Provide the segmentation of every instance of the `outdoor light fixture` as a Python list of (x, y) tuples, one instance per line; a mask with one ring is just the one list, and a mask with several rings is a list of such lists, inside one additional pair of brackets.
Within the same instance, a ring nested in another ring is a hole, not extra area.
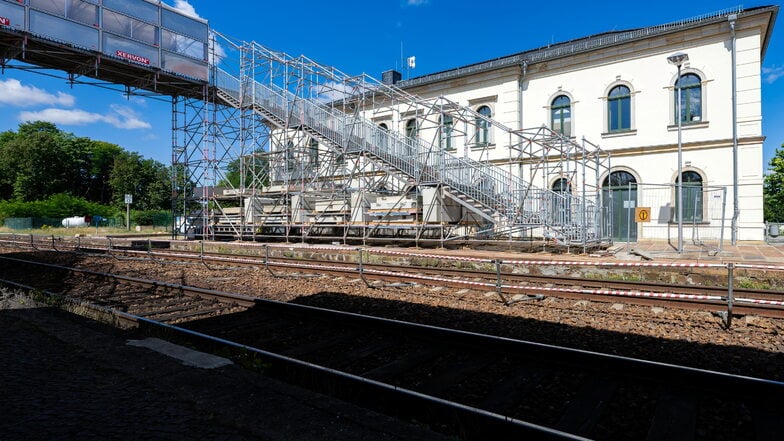
[(681, 84), (680, 82), (682, 65), (689, 60), (688, 54), (679, 52), (667, 57), (668, 62), (673, 65), (677, 66), (676, 92), (677, 110), (676, 116), (678, 129), (677, 168), (677, 206), (678, 228), (678, 240), (677, 253), (683, 254), (683, 206), (684, 202), (682, 196), (683, 179), (682, 174), (682, 109)]
[(679, 52), (667, 57), (668, 62), (671, 64), (679, 67), (686, 62), (690, 61), (689, 60), (688, 54)]

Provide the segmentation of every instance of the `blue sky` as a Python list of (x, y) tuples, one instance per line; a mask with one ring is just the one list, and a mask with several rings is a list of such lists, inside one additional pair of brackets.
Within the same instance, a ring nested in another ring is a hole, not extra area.
[[(734, 7), (741, 4), (718, 0), (658, 1), (654, 8), (647, 3), (560, 0), (556, 5), (531, 6), (529, 2), (448, 0), (301, 1), (211, 0), (164, 0), (169, 4), (191, 11), (210, 21), (211, 27), (226, 35), (243, 40), (253, 40), (267, 47), (294, 55), (304, 54), (322, 64), (331, 65), (349, 74), (365, 73), (378, 78), (382, 71), (400, 66), (402, 57), (416, 56), (416, 68), (410, 76), (422, 75), (606, 31), (652, 26)], [(62, 129), (77, 135), (116, 143), (127, 149), (168, 164), (171, 157), (171, 103), (167, 100), (124, 96), (120, 93), (82, 85), (71, 86), (61, 78), (8, 69), (0, 77), (0, 130), (16, 130), (21, 120), (32, 118), (53, 120)], [(763, 63), (763, 132), (767, 137), (764, 156), (765, 168), (776, 150), (784, 141), (784, 49), (781, 38), (783, 22), (780, 16)], [(770, 3), (743, 4), (746, 8)]]

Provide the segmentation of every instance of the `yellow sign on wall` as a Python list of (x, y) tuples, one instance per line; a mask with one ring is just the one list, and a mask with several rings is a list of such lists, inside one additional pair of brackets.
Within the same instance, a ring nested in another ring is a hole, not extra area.
[(651, 207), (635, 207), (635, 222), (650, 222), (651, 214)]

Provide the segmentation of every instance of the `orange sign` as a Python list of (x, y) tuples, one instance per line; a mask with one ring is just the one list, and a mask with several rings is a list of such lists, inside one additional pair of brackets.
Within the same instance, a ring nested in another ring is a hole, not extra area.
[(650, 222), (651, 214), (651, 207), (635, 207), (635, 222)]

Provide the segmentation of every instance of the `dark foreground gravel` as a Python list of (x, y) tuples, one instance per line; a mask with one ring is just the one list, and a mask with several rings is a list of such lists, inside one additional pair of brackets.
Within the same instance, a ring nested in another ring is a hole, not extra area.
[(36, 304), (26, 297), (6, 291), (0, 291), (0, 440), (257, 440), (445, 440), (449, 438), (421, 427), (257, 375), (234, 365), (213, 369), (203, 369), (185, 366), (178, 361), (150, 350), (127, 345), (128, 334), (66, 312)]
[[(571, 300), (552, 297), (505, 306), (494, 293), (464, 289), (460, 290), (435, 286), (389, 287), (381, 283), (368, 288), (359, 277), (337, 277), (329, 275), (289, 273), (276, 269), (274, 275), (262, 269), (220, 267), (195, 264), (182, 265), (52, 253), (36, 253), (35, 257), (100, 271), (119, 272), (139, 277), (162, 280), (281, 301), (293, 302), (514, 338), (763, 378), (784, 381), (784, 320), (753, 316), (735, 317), (730, 331), (723, 327), (721, 318), (708, 312), (668, 308), (637, 306), (618, 303)], [(80, 288), (80, 278), (75, 277), (62, 281), (77, 293)]]

